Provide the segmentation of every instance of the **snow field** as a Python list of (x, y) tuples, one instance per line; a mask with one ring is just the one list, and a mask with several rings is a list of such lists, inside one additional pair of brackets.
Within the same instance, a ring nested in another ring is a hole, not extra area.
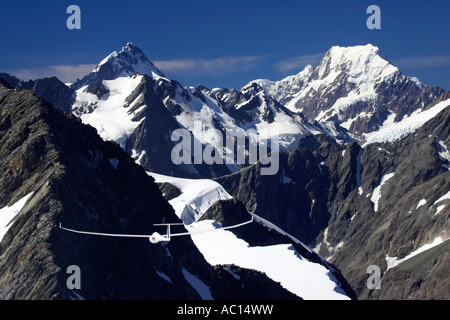
[(401, 259), (399, 259), (396, 257), (389, 257), (387, 254), (385, 258), (387, 264), (387, 268), (386, 271), (390, 269), (395, 267), (401, 263), (417, 255), (438, 245), (439, 245), (445, 241), (441, 236), (437, 236), (431, 243), (427, 244), (426, 244), (412, 252), (405, 257)]
[(82, 111), (80, 117), (83, 123), (88, 124), (96, 128), (100, 136), (105, 140), (111, 140), (123, 145), (128, 137), (137, 127), (143, 121), (132, 121), (133, 117), (141, 111), (129, 112), (129, 108), (133, 105), (127, 106), (126, 99), (139, 84), (142, 81), (143, 75), (129, 77), (121, 77), (114, 80), (104, 80), (103, 84), (108, 91), (109, 89), (109, 95), (105, 98), (100, 99), (95, 95), (84, 91), (86, 87), (80, 88), (77, 92), (77, 96), (72, 108), (81, 108), (84, 110), (89, 107), (94, 107), (91, 113)]
[(169, 182), (181, 190), (182, 194), (178, 197), (170, 201), (177, 215), (184, 221), (183, 215), (187, 208), (194, 208), (196, 219), (189, 224), (185, 225), (193, 241), (205, 258), (211, 265), (232, 264), (241, 267), (257, 270), (264, 273), (270, 278), (279, 283), (288, 290), (305, 299), (324, 300), (349, 299), (341, 289), (328, 269), (321, 265), (307, 260), (298, 254), (291, 244), (282, 244), (262, 247), (258, 246), (253, 247), (230, 231), (216, 228), (219, 224), (212, 220), (196, 221), (209, 207), (215, 202), (221, 199), (231, 199), (231, 197), (220, 185), (213, 181), (205, 179), (185, 179), (170, 177), (158, 174), (149, 173), (158, 182)]
[(381, 129), (371, 134), (367, 135), (367, 139), (363, 147), (373, 143), (392, 142), (401, 139), (409, 134), (414, 132), (434, 117), (439, 113), (450, 105), (450, 98), (437, 104), (431, 108), (427, 110), (420, 112), (416, 113), (410, 117), (406, 118), (399, 122), (389, 126)]
[(11, 226), (10, 222), (14, 219), (24, 206), (33, 193), (33, 192), (28, 194), (22, 198), (12, 205), (0, 209), (0, 242)]
[(384, 175), (380, 183), (380, 185), (375, 188), (372, 195), (370, 200), (374, 203), (374, 211), (376, 212), (378, 209), (378, 204), (381, 197), (381, 189), (383, 185), (384, 184), (390, 179), (394, 176), (395, 173), (392, 173)]

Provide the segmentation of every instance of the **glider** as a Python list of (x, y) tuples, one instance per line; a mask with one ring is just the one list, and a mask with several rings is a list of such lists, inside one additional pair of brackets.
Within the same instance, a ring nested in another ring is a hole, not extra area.
[(72, 229), (64, 227), (59, 222), (59, 228), (71, 232), (81, 234), (93, 235), (102, 236), (116, 237), (139, 238), (148, 238), (151, 243), (155, 244), (161, 242), (166, 242), (170, 241), (171, 237), (180, 236), (185, 236), (193, 234), (200, 233), (211, 232), (217, 230), (223, 230), (235, 228), (248, 224), (254, 221), (252, 215), (251, 220), (238, 224), (230, 226), (217, 228), (212, 229), (203, 231), (188, 233), (190, 232), (175, 233), (171, 233), (170, 227), (174, 225), (185, 225), (182, 223), (168, 223), (154, 224), (154, 226), (166, 226), (167, 228), (166, 234), (161, 235), (159, 232), (155, 232), (150, 235), (130, 234), (124, 234), (106, 233), (85, 231)]

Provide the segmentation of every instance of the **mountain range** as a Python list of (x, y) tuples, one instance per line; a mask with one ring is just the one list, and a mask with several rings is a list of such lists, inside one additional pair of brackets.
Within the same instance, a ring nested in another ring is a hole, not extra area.
[[(23, 81), (7, 74), (0, 74), (1, 181), (0, 214), (4, 236), (0, 243), (0, 296), (5, 299), (133, 299), (137, 298), (158, 299), (299, 299), (448, 299), (450, 295), (449, 245), (450, 185), (450, 94), (441, 88), (425, 86), (418, 79), (405, 76), (372, 45), (331, 48), (315, 67), (309, 66), (297, 74), (278, 81), (260, 79), (252, 81), (240, 89), (192, 87), (167, 78), (135, 44), (128, 43), (103, 59), (92, 72), (71, 84), (64, 84), (56, 78)], [(261, 141), (278, 140), (278, 171), (272, 175), (262, 175), (263, 160), (241, 162), (229, 157), (224, 163), (207, 164), (192, 154), (189, 163), (175, 164), (172, 160), (172, 151), (178, 142), (170, 137), (178, 128), (189, 131), (192, 145), (224, 155), (224, 137), (228, 132), (253, 133)], [(56, 227), (59, 222), (84, 230), (124, 233), (149, 233), (162, 220), (183, 222), (190, 235), (156, 246), (144, 241), (108, 239), (68, 234)], [(81, 265), (84, 286), (78, 291), (70, 291), (65, 285), (67, 265)], [(367, 267), (377, 265), (381, 271), (381, 289), (369, 289)], [(242, 223), (250, 217), (254, 218), (252, 224), (225, 231), (219, 227)]]
[[(152, 177), (116, 144), (102, 140), (94, 128), (85, 125), (77, 118), (60, 111), (30, 91), (13, 87), (2, 80), (0, 84), (1, 116), (1, 177), (2, 185), (0, 217), (1, 229), (0, 298), (5, 299), (162, 299), (293, 299), (302, 299), (260, 271), (230, 264), (210, 265), (189, 236), (175, 238), (166, 243), (152, 244), (146, 239), (129, 239), (80, 235), (58, 228), (59, 224), (80, 230), (130, 234), (148, 234), (161, 222), (179, 222), (176, 212), (165, 198)], [(282, 243), (286, 254), (306, 265), (306, 270), (316, 270), (317, 285), (325, 285), (325, 289), (307, 297), (323, 298), (334, 294), (343, 298), (348, 297), (339, 280), (346, 284), (340, 273), (327, 262), (283, 234), (265, 229), (262, 223), (254, 222), (250, 229), (254, 231), (240, 236), (238, 241), (265, 241), (264, 247)], [(68, 267), (79, 266), (81, 281), (80, 289), (68, 287)], [(215, 213), (226, 219), (248, 219), (249, 214), (244, 210), (239, 218), (228, 210), (214, 209)], [(352, 292), (347, 283), (347, 290), (351, 296)]]

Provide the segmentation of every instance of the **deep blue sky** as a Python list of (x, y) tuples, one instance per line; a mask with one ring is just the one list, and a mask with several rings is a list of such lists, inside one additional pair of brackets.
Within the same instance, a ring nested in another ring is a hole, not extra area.
[[(334, 45), (346, 46), (370, 43), (377, 46), (388, 59), (399, 67), (404, 74), (417, 77), (427, 85), (438, 85), (450, 91), (450, 20), (448, 16), (450, 5), (448, 0), (410, 1), (320, 0), (312, 1), (288, 0), (200, 0), (102, 1), (23, 0), (2, 2), (0, 6), (0, 71), (9, 71), (23, 78), (56, 75), (65, 81), (86, 73), (112, 51), (118, 50), (129, 41), (134, 43), (170, 78), (175, 79), (184, 85), (204, 84), (208, 87), (230, 87), (239, 88), (251, 80), (258, 78), (278, 80), (288, 75), (299, 73), (308, 62), (315, 65), (322, 54)], [(81, 7), (81, 30), (69, 30), (66, 26), (67, 15), (66, 10), (71, 3)], [(366, 10), (370, 4), (377, 4), (381, 10), (381, 30), (369, 30), (366, 26), (367, 15)]]

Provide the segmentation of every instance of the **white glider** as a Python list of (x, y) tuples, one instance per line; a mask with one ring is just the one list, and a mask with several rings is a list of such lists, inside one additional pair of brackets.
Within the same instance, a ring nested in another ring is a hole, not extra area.
[(168, 223), (154, 224), (154, 226), (166, 226), (167, 230), (166, 234), (162, 235), (160, 233), (156, 232), (150, 235), (128, 234), (122, 234), (106, 233), (85, 231), (77, 230), (64, 227), (59, 222), (59, 228), (71, 232), (81, 234), (93, 235), (102, 236), (116, 237), (139, 238), (148, 238), (151, 243), (167, 242), (170, 241), (171, 237), (180, 236), (185, 236), (198, 233), (211, 232), (217, 230), (222, 230), (236, 228), (253, 222), (253, 217), (252, 215), (251, 220), (238, 224), (230, 226), (217, 228), (212, 229), (203, 231), (188, 233), (190, 232), (176, 233), (171, 233), (170, 228), (173, 225), (185, 225), (182, 223)]

